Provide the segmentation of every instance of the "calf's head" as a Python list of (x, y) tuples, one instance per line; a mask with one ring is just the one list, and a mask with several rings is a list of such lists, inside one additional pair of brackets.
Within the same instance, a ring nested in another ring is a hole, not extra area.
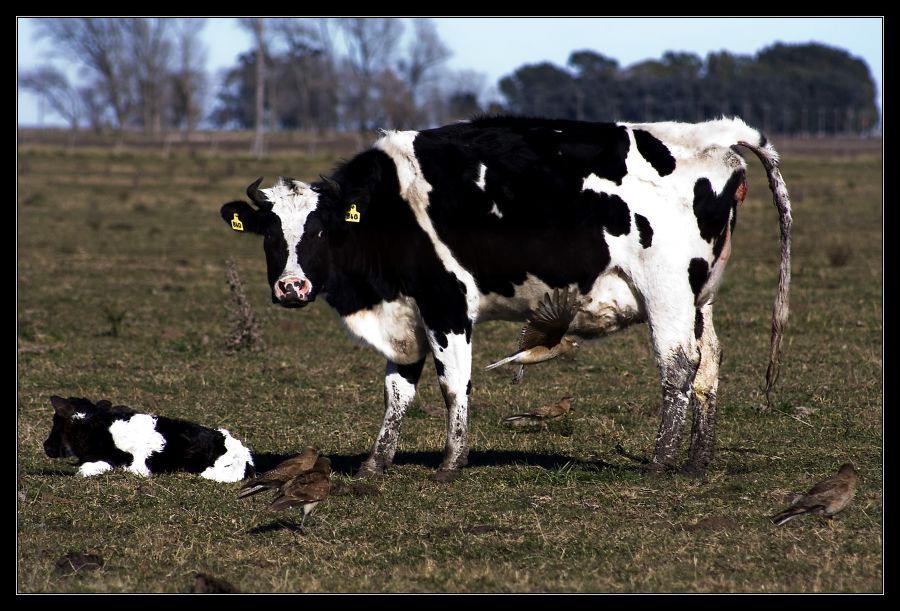
[(51, 403), (55, 410), (51, 431), (44, 443), (44, 449), (47, 456), (53, 458), (61, 458), (74, 456), (82, 460), (105, 457), (98, 454), (101, 448), (98, 447), (98, 432), (104, 427), (98, 416), (100, 412), (108, 411), (111, 407), (110, 401), (100, 401), (96, 404), (86, 399), (74, 397), (67, 399), (57, 396), (51, 396)]
[(321, 213), (317, 212), (319, 205), (319, 193), (304, 182), (281, 177), (271, 189), (258, 189), (262, 177), (248, 187), (247, 195), (255, 207), (240, 200), (224, 204), (221, 209), (222, 218), (235, 232), (263, 234), (269, 283), (274, 303), (287, 307), (301, 307), (314, 300), (327, 280), (329, 259), (325, 229)]

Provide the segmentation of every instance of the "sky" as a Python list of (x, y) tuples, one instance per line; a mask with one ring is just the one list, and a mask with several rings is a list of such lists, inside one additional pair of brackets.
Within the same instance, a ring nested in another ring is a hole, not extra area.
[[(446, 67), (455, 70), (472, 70), (486, 74), (489, 85), (496, 86), (497, 81), (523, 64), (547, 61), (563, 66), (572, 50), (590, 49), (617, 60), (622, 67), (644, 60), (660, 58), (665, 51), (687, 51), (704, 57), (713, 50), (750, 55), (777, 42), (790, 43), (816, 42), (844, 49), (868, 63), (876, 84), (881, 108), (883, 57), (883, 25), (881, 18), (583, 18), (435, 18), (439, 35), (453, 53)], [(251, 47), (251, 38), (230, 18), (210, 18), (203, 30), (202, 37), (208, 48), (207, 69), (213, 74), (234, 64), (238, 55)], [(46, 41), (34, 41), (33, 19), (21, 18), (17, 20), (17, 64), (19, 72), (30, 70), (40, 64), (50, 62), (67, 71), (72, 79), (78, 76), (78, 70), (63, 58), (53, 56)], [(37, 125), (40, 119), (35, 96), (19, 92), (18, 124)], [(43, 125), (63, 124), (60, 119), (44, 114)]]

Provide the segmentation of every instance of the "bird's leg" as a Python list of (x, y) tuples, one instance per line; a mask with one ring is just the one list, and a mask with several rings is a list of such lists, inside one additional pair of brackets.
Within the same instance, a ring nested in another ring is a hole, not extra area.
[(402, 420), (406, 410), (415, 397), (416, 387), (424, 365), (424, 358), (418, 362), (408, 365), (401, 365), (388, 360), (386, 367), (384, 391), (385, 413), (383, 423), (370, 455), (357, 472), (357, 477), (370, 477), (382, 475), (385, 468), (391, 465), (397, 448)]
[(700, 363), (692, 387), (693, 392), (691, 398), (693, 420), (691, 432), (691, 442), (688, 460), (682, 471), (694, 475), (704, 475), (714, 455), (715, 443), (715, 418), (719, 368), (722, 352), (713, 326), (712, 305), (707, 303), (702, 309), (698, 309), (695, 318), (695, 337), (699, 339)]
[(518, 368), (511, 381), (512, 384), (516, 384), (520, 383), (523, 378), (524, 374), (525, 366), (520, 364)]

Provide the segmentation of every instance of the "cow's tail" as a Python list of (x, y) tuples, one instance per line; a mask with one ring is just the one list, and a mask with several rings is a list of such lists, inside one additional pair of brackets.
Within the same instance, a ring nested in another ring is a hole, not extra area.
[(789, 313), (790, 257), (791, 238), (790, 233), (792, 220), (791, 215), (791, 207), (787, 188), (779, 169), (779, 155), (769, 143), (758, 147), (742, 140), (737, 143), (747, 148), (756, 154), (765, 167), (774, 202), (779, 214), (781, 241), (781, 258), (778, 288), (773, 306), (770, 356), (766, 376), (765, 392), (767, 404), (770, 404), (770, 393), (778, 378), (780, 370), (780, 360), (783, 337)]

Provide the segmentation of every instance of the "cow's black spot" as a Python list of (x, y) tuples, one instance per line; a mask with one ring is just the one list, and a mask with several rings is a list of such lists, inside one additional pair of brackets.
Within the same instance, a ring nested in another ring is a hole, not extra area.
[(472, 386), (471, 378), (467, 383), (466, 390), (466, 394), (467, 396), (471, 394)]
[(704, 240), (711, 242), (723, 234), (731, 212), (737, 206), (736, 191), (745, 178), (745, 172), (742, 168), (734, 171), (722, 190), (721, 194), (716, 195), (708, 178), (699, 178), (694, 185), (694, 198), (693, 209), (701, 236)]
[(695, 309), (695, 319), (694, 330), (695, 338), (699, 340), (702, 336), (704, 325), (704, 319), (700, 308)]
[(443, 378), (445, 373), (445, 367), (442, 361), (435, 357), (434, 359), (435, 369), (437, 374), (439, 378)]
[(225, 436), (218, 431), (184, 421), (157, 416), (156, 429), (166, 440), (163, 451), (152, 454), (145, 462), (150, 471), (155, 473), (181, 470), (193, 473), (201, 473), (214, 464), (217, 458), (226, 453)]
[(688, 267), (689, 282), (696, 299), (702, 289), (708, 278), (709, 272), (709, 266), (706, 260), (699, 258), (692, 258)]
[(658, 139), (647, 131), (636, 129), (633, 132), (638, 151), (651, 165), (661, 177), (671, 174), (676, 169), (676, 162), (669, 149)]
[(400, 364), (396, 365), (398, 374), (408, 383), (414, 386), (418, 383), (425, 362), (424, 358), (417, 362), (408, 365)]
[(644, 249), (648, 248), (652, 245), (653, 231), (648, 220), (643, 215), (635, 214), (635, 224), (638, 229), (640, 243)]
[(764, 133), (761, 133), (760, 136), (759, 147), (766, 147), (768, 143), (768, 139)]

